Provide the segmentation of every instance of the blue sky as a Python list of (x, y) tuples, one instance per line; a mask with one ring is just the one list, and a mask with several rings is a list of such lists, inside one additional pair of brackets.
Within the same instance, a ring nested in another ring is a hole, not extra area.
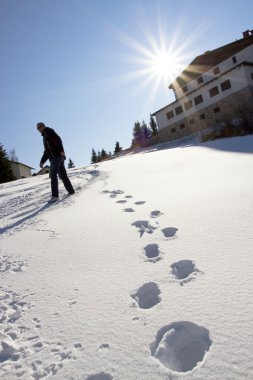
[[(8, 152), (14, 148), (20, 161), (37, 169), (43, 152), (42, 139), (36, 129), (36, 122), (41, 121), (56, 131), (62, 138), (67, 156), (73, 160), (76, 166), (89, 164), (92, 148), (113, 151), (116, 140), (125, 148), (130, 147), (133, 127), (136, 120), (149, 122), (149, 114), (159, 109), (174, 100), (173, 92), (168, 89), (168, 85), (176, 75), (196, 56), (243, 37), (242, 32), (253, 27), (252, 21), (253, 7), (253, 0), (216, 0), (210, 1), (200, 0), (24, 0), (0, 0), (0, 41), (1, 49), (0, 72), (0, 141)], [(170, 55), (167, 73), (161, 61), (167, 51)]]

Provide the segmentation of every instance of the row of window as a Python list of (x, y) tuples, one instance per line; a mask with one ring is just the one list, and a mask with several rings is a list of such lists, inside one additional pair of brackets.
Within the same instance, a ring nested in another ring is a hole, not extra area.
[[(213, 73), (214, 75), (218, 75), (220, 73), (220, 69), (218, 66), (213, 69)], [(197, 84), (199, 85), (203, 83), (204, 81), (203, 77), (201, 76), (196, 79), (197, 80)], [(188, 87), (186, 84), (183, 88), (182, 86), (182, 91), (185, 93), (189, 92), (188, 91)], [(238, 62), (237, 61), (236, 56), (233, 56), (232, 59), (232, 61), (234, 64)]]
[[(190, 120), (189, 118), (189, 124), (191, 125), (195, 124), (196, 120), (195, 118), (191, 118)], [(220, 111), (220, 107), (218, 106), (213, 109), (214, 114), (215, 113), (219, 113)], [(199, 115), (199, 119), (202, 120), (204, 120), (206, 117), (205, 113), (203, 113)], [(179, 125), (179, 127), (181, 130), (185, 128), (185, 123), (183, 123)], [(172, 134), (176, 132), (176, 128), (174, 127), (170, 129)]]
[[(178, 115), (182, 113), (183, 111), (183, 106), (180, 105), (173, 110), (167, 112), (167, 118), (168, 120), (172, 118), (176, 115)], [(231, 88), (231, 84), (230, 80), (223, 81), (220, 85), (222, 91), (229, 90), (227, 89)], [(210, 97), (213, 97), (219, 93), (219, 89), (217, 85), (209, 90), (209, 93)], [(202, 95), (198, 95), (193, 99), (194, 101), (195, 106), (203, 102), (203, 98)], [(193, 103), (192, 100), (188, 100), (188, 101), (184, 103), (184, 107), (185, 111), (186, 111), (193, 107)], [(175, 115), (174, 113), (175, 110)]]

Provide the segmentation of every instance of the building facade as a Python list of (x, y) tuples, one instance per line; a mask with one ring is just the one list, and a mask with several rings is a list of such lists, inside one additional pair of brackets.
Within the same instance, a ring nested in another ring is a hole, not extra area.
[(27, 165), (17, 162), (13, 161), (10, 161), (13, 174), (16, 179), (26, 178), (32, 176), (32, 172), (31, 172), (33, 168)]
[(238, 123), (245, 112), (253, 117), (253, 31), (248, 31), (243, 33), (243, 38), (214, 50), (206, 53), (195, 58), (183, 72), (170, 84), (169, 88), (173, 90), (176, 100), (163, 108), (152, 114), (156, 119), (159, 130), (159, 134), (163, 141), (174, 140), (208, 128), (218, 126), (225, 122)]

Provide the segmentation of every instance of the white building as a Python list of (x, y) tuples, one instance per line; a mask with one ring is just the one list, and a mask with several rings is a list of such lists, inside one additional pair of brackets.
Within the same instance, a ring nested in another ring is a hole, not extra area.
[(27, 165), (20, 163), (21, 162), (10, 161), (13, 174), (16, 179), (26, 178), (31, 176), (32, 174), (31, 170), (33, 169), (33, 168)]
[(168, 88), (173, 89), (176, 100), (153, 114), (156, 118), (157, 123), (159, 130), (159, 139), (163, 141), (176, 139), (210, 127), (214, 127), (225, 121), (233, 122), (241, 116), (242, 112), (246, 112), (253, 115), (253, 30), (243, 32), (243, 38), (221, 47), (196, 57), (176, 79)]
[(45, 166), (37, 172), (37, 175), (49, 174), (50, 172), (50, 166), (47, 165)]

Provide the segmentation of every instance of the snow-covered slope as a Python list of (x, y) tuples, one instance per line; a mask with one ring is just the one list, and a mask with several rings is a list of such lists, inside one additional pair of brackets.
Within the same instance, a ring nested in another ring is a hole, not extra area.
[(145, 151), (84, 168), (70, 170), (69, 174), (77, 191), (74, 196), (65, 197), (65, 191), (61, 186), (61, 199), (57, 204), (49, 206), (46, 202), (50, 195), (49, 176), (34, 177), (0, 185), (1, 246), (0, 257), (0, 379), (34, 379), (127, 380), (210, 379), (217, 380), (252, 379), (253, 369), (252, 353), (253, 349), (253, 248), (252, 226), (253, 222), (253, 140), (251, 136), (217, 141), (207, 144), (170, 149)]

